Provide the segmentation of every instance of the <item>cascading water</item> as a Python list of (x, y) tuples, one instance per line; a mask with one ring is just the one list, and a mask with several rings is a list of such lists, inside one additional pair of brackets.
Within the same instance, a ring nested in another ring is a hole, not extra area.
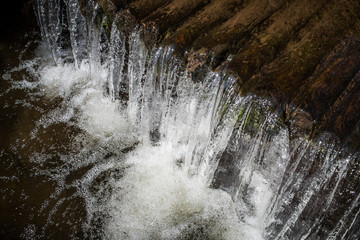
[[(358, 215), (360, 210), (359, 175), (359, 156), (342, 150), (331, 136), (325, 135), (316, 140), (310, 140), (305, 137), (290, 140), (289, 132), (271, 103), (255, 96), (239, 97), (234, 77), (209, 71), (198, 79), (191, 80), (181, 61), (176, 58), (171, 47), (158, 47), (148, 50), (141, 39), (142, 28), (138, 26), (128, 38), (118, 30), (115, 23), (111, 25), (94, 1), (88, 1), (88, 8), (93, 14), (86, 19), (81, 15), (77, 0), (36, 0), (35, 7), (43, 39), (49, 49), (40, 44), (36, 58), (26, 60), (3, 76), (12, 85), (1, 93), (2, 98), (15, 91), (25, 91), (27, 96), (15, 101), (15, 105), (24, 110), (24, 117), (30, 110), (34, 122), (25, 127), (19, 125), (10, 144), (11, 151), (2, 151), (1, 156), (13, 159), (6, 174), (0, 177), (7, 187), (20, 182), (34, 183), (30, 190), (19, 188), (26, 204), (18, 208), (27, 216), (21, 237), (25, 239), (59, 238), (120, 239), (355, 239), (360, 236)], [(4, 199), (10, 198), (14, 191), (9, 187), (3, 190)], [(22, 173), (11, 169), (18, 161)]]

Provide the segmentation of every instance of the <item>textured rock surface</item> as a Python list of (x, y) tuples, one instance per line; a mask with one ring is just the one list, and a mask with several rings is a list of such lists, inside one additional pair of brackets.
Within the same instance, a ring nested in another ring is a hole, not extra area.
[[(225, 69), (238, 77), (241, 94), (257, 94), (277, 102), (282, 108), (285, 121), (289, 123), (289, 128), (296, 128), (295, 135), (303, 133), (315, 136), (319, 133), (326, 131), (333, 132), (345, 143), (356, 149), (360, 147), (360, 2), (356, 0), (334, 0), (330, 1), (320, 0), (315, 1), (307, 0), (185, 0), (97, 0), (104, 12), (112, 18), (116, 15), (116, 20), (121, 30), (127, 33), (139, 23), (144, 29), (144, 38), (148, 45), (156, 44), (175, 45), (177, 52), (185, 61), (189, 71), (196, 75), (200, 71), (202, 66), (208, 66), (216, 71)], [(87, 0), (81, 0), (83, 7)]]

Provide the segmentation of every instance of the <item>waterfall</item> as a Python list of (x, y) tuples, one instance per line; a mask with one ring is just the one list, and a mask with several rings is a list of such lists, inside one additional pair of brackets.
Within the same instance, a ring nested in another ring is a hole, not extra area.
[(86, 8), (91, 15), (82, 17), (78, 0), (36, 0), (34, 6), (43, 39), (49, 50), (38, 48), (38, 57), (25, 61), (8, 75), (25, 70), (33, 81), (14, 82), (11, 89), (25, 89), (30, 97), (41, 98), (51, 102), (51, 109), (42, 110), (27, 141), (42, 142), (46, 131), (67, 131), (66, 142), (56, 142), (45, 151), (33, 147), (28, 157), (34, 175), (43, 177), (55, 186), (36, 214), (46, 217), (46, 224), (32, 229), (39, 238), (56, 236), (56, 225), (67, 226), (67, 238), (111, 239), (354, 239), (360, 236), (358, 215), (360, 210), (359, 173), (359, 154), (348, 152), (328, 133), (313, 139), (306, 135), (292, 139), (275, 103), (254, 95), (239, 96), (236, 78), (228, 73), (207, 71), (193, 80), (183, 63), (174, 53), (174, 46), (160, 46), (146, 47), (142, 37), (144, 29), (139, 25), (127, 36), (103, 14), (96, 1), (88, 1)]

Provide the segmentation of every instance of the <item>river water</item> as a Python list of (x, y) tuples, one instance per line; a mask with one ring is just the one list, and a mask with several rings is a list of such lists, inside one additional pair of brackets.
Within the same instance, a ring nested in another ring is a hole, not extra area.
[(3, 239), (242, 239), (353, 239), (359, 236), (359, 179), (358, 170), (359, 156), (343, 150), (330, 135), (326, 134), (312, 141), (306, 136), (291, 140), (288, 129), (279, 116), (273, 103), (255, 96), (239, 96), (235, 79), (231, 75), (207, 71), (196, 79), (192, 79), (180, 60), (173, 54), (173, 47), (155, 47), (149, 50), (142, 41), (141, 28), (135, 29), (129, 37), (124, 35), (98, 12), (98, 6), (89, 0), (89, 8), (94, 10), (89, 20), (81, 17), (77, 1), (69, 0), (64, 2), (38, 0), (35, 6), (41, 31), (42, 41), (36, 33), (29, 34), (28, 43), (19, 45), (2, 74), (0, 94), (1, 110), (1, 221)]

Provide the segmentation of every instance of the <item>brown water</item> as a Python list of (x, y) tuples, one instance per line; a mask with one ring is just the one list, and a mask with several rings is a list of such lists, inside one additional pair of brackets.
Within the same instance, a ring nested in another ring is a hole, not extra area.
[[(41, 171), (54, 170), (67, 167), (59, 157), (72, 149), (70, 139), (78, 135), (79, 130), (65, 124), (53, 124), (34, 133), (33, 132), (40, 117), (55, 108), (59, 103), (59, 99), (46, 97), (37, 88), (30, 90), (21, 86), (24, 81), (29, 82), (35, 81), (26, 68), (22, 69), (17, 68), (23, 60), (33, 59), (35, 50), (39, 44), (39, 36), (37, 32), (33, 31), (20, 36), (10, 36), (0, 43), (2, 62), (0, 72), (0, 165), (0, 189), (1, 193), (0, 212), (0, 239), (31, 239), (42, 236), (50, 239), (64, 239), (64, 235), (82, 237), (81, 226), (84, 216), (83, 202), (75, 197), (68, 200), (66, 199), (73, 194), (74, 189), (69, 188), (54, 197), (55, 190), (59, 187), (57, 182)], [(38, 153), (45, 156), (46, 162), (39, 164), (32, 160)], [(63, 203), (56, 207), (62, 210), (51, 213), (59, 198), (63, 199)], [(51, 214), (53, 221), (48, 221)], [(40, 229), (46, 227), (46, 231)]]

